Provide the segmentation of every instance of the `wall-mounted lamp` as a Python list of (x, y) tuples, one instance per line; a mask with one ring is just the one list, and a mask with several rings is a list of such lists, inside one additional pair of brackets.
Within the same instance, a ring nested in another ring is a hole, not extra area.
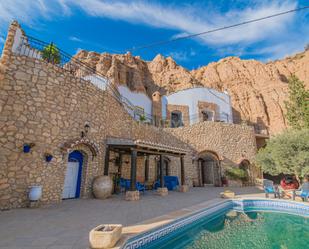
[(87, 122), (84, 127), (84, 129), (81, 133), (81, 136), (82, 138), (87, 136), (87, 135), (90, 130), (90, 126)]
[(28, 153), (31, 151), (31, 147), (32, 148), (36, 145), (33, 143), (25, 143), (23, 146), (23, 151), (24, 153)]

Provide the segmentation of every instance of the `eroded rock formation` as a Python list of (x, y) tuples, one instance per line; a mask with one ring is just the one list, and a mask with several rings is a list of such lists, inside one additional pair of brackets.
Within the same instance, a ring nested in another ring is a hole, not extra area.
[(195, 70), (190, 71), (177, 64), (170, 56), (166, 58), (161, 55), (157, 55), (152, 61), (147, 62), (142, 60), (137, 56), (133, 56), (129, 53), (123, 55), (89, 52), (82, 50), (76, 56), (77, 58), (88, 63), (104, 75), (112, 78), (116, 84), (125, 84), (132, 90), (146, 93), (150, 95), (157, 90), (164, 94), (196, 86), (207, 86), (221, 91), (227, 90), (231, 96), (234, 112), (234, 118), (237, 122), (242, 119), (257, 123), (263, 124), (269, 128), (271, 134), (276, 134), (283, 130), (287, 125), (284, 116), (285, 109), (284, 102), (288, 96), (288, 90), (287, 81), (291, 74), (296, 74), (309, 88), (309, 51), (304, 52), (284, 59), (271, 62), (265, 64), (255, 60), (242, 60), (236, 57), (228, 57)]

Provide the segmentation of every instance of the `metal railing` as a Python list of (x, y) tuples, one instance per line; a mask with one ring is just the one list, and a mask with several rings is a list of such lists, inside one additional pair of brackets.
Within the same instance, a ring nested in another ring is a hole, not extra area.
[(178, 119), (172, 118), (164, 118), (139, 111), (141, 110), (129, 101), (130, 100), (121, 95), (116, 86), (108, 78), (86, 63), (81, 61), (58, 48), (55, 44), (44, 42), (32, 37), (23, 35), (20, 41), (16, 51), (19, 55), (23, 55), (29, 57), (41, 60), (54, 65), (68, 72), (77, 78), (81, 78), (92, 83), (102, 90), (106, 90), (121, 103), (127, 112), (136, 120), (146, 124), (164, 128), (174, 128), (191, 125), (202, 122), (207, 121), (242, 124), (244, 123), (248, 125), (254, 126), (255, 132), (259, 134), (269, 135), (267, 129), (261, 125), (249, 122), (245, 120), (233, 119), (226, 113), (215, 113), (215, 115), (205, 120), (202, 114), (196, 114), (188, 116), (182, 116)]
[(121, 96), (117, 88), (113, 85), (109, 79), (97, 71), (96, 69), (72, 56), (60, 49), (53, 43), (48, 43), (44, 42), (32, 37), (28, 36), (21, 36), (21, 39), (17, 48), (17, 54), (41, 60), (54, 65), (66, 71), (76, 77), (84, 79), (89, 81), (95, 85), (99, 88), (103, 90), (107, 90), (111, 92), (113, 96), (120, 100)]

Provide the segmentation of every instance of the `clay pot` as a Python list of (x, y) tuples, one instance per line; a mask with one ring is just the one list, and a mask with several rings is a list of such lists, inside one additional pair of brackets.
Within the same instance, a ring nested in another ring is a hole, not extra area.
[(112, 179), (108, 176), (99, 176), (95, 178), (93, 182), (93, 193), (96, 199), (105, 199), (111, 196), (113, 187), (113, 183)]
[(37, 201), (41, 198), (42, 194), (42, 186), (32, 186), (30, 189), (28, 197), (30, 201)]

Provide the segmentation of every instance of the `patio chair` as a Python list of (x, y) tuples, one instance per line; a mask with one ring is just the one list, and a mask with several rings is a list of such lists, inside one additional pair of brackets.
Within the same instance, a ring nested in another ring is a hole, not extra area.
[(302, 200), (307, 202), (309, 197), (309, 182), (304, 182), (306, 183), (303, 183), (300, 189), (295, 191), (293, 191), (293, 200), (295, 200), (296, 196), (298, 196), (302, 198)]
[(264, 179), (263, 182), (263, 186), (265, 194), (265, 197), (268, 198), (269, 198), (269, 194), (274, 194), (274, 198), (280, 198), (280, 195), (278, 191), (275, 187), (273, 183), (273, 181), (266, 179)]
[(120, 187), (122, 191), (124, 189), (126, 192), (130, 187), (130, 180), (122, 178), (120, 178)]
[(170, 191), (175, 190), (179, 185), (179, 181), (177, 176), (164, 176), (164, 180), (165, 186)]
[[(179, 185), (179, 181), (177, 176), (164, 176), (164, 187), (165, 187), (170, 191), (175, 190)], [(160, 181), (161, 180), (158, 180), (154, 182), (153, 190), (154, 189), (156, 189), (160, 187), (161, 186)]]
[(136, 190), (137, 190), (141, 192), (145, 193), (146, 187), (145, 189), (145, 185), (139, 182), (136, 182)]

